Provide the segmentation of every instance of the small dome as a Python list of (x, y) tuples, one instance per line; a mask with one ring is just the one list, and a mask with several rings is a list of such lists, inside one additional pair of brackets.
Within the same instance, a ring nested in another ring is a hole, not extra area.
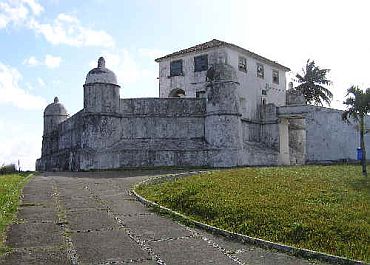
[(117, 79), (115, 73), (105, 67), (105, 59), (101, 56), (98, 61), (98, 67), (91, 70), (90, 70), (86, 77), (86, 79), (85, 84), (100, 83), (114, 84), (117, 85)]
[(225, 63), (217, 63), (213, 65), (208, 69), (206, 77), (206, 81), (210, 82), (211, 81), (233, 81), (237, 82), (237, 77), (235, 69), (232, 66)]
[(59, 103), (59, 101), (58, 97), (55, 97), (54, 100), (54, 102), (50, 104), (45, 108), (44, 112), (44, 116), (57, 116), (55, 115), (64, 116), (68, 116), (68, 114), (66, 109), (63, 104)]

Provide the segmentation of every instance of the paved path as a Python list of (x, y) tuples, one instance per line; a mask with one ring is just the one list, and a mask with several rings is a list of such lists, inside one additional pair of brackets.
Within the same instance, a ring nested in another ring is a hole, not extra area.
[(133, 184), (153, 175), (157, 175), (164, 172), (146, 171), (124, 171), (122, 172), (87, 173), (50, 173), (34, 177), (23, 190), (23, 201), (18, 216), (18, 222), (9, 228), (6, 244), (15, 249), (12, 253), (0, 258), (0, 264), (54, 264), (207, 264), (296, 264), (300, 265), (319, 264), (280, 253), (266, 250), (250, 245), (246, 245), (226, 240), (197, 229), (188, 228), (169, 219), (155, 214), (136, 200), (130, 193)]

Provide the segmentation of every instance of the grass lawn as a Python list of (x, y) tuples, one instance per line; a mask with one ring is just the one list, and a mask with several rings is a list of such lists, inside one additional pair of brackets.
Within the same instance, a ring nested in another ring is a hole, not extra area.
[(0, 255), (4, 253), (7, 250), (4, 246), (4, 242), (5, 230), (8, 225), (13, 221), (19, 205), (20, 199), (20, 194), (23, 187), (31, 177), (27, 177), (30, 173), (24, 174), (12, 174), (0, 175)]
[(244, 168), (225, 170), (218, 170), (203, 174), (167, 182), (150, 185), (143, 185), (136, 188), (137, 192), (146, 198), (156, 202), (161, 205), (185, 214), (193, 219), (227, 230), (272, 241), (332, 254), (358, 260), (370, 262), (370, 177), (364, 178), (361, 174), (361, 167), (352, 165), (336, 165), (332, 166), (269, 167), (261, 168)]

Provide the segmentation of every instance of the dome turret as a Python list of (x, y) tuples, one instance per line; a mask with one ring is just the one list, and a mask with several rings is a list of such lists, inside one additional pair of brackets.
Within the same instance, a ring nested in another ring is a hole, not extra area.
[(100, 83), (112, 84), (117, 85), (117, 80), (116, 76), (114, 72), (105, 67), (105, 59), (101, 56), (98, 61), (98, 67), (91, 70), (90, 70), (86, 77), (86, 79), (85, 84)]
[(54, 100), (54, 102), (50, 104), (45, 108), (44, 112), (44, 116), (68, 116), (68, 113), (66, 109), (63, 104), (59, 103), (59, 101), (58, 97), (55, 97)]
[(57, 129), (59, 124), (66, 120), (69, 116), (67, 111), (63, 104), (60, 103), (58, 97), (54, 97), (54, 102), (50, 104), (45, 108), (44, 113), (44, 136), (53, 131)]

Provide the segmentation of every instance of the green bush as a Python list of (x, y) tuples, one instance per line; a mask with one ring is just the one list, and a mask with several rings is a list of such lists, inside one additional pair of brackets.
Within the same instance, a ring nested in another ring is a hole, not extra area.
[(0, 173), (1, 175), (6, 174), (15, 173), (16, 171), (17, 173), (15, 164), (9, 164), (7, 165), (2, 165), (0, 168)]

